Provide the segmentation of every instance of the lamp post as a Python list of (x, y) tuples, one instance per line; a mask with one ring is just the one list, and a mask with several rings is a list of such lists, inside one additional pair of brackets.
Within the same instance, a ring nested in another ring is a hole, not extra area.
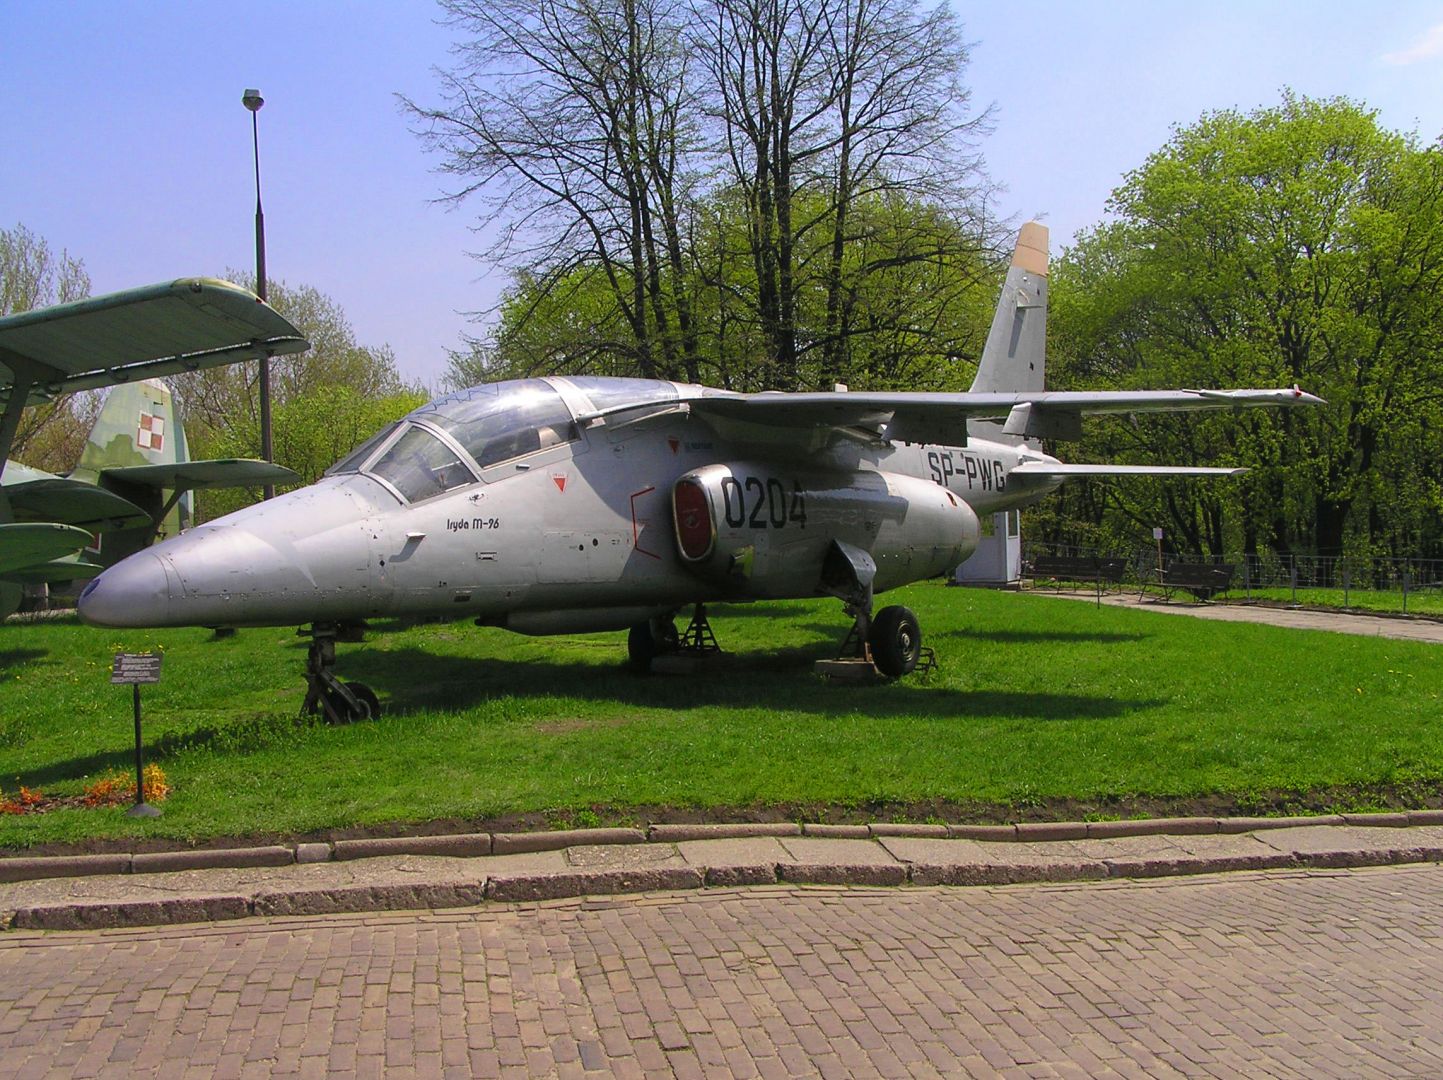
[[(264, 224), (261, 196), (258, 143), (258, 112), (265, 102), (257, 89), (245, 89), (242, 99), (243, 105), (251, 112), (253, 124), (253, 144), (256, 192), (255, 234), (256, 238), (256, 293), (261, 300), (267, 300)], [(262, 457), (268, 462), (273, 462), (273, 454), (269, 357), (263, 354), (260, 359), (259, 378), (261, 442)], [(275, 489), (273, 483), (266, 483), (263, 489), (263, 497), (268, 500), (274, 497)]]

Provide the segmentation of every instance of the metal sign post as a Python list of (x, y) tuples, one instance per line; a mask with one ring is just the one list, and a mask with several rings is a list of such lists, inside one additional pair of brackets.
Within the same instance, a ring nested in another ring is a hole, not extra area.
[(156, 817), (161, 815), (161, 809), (145, 803), (142, 742), (140, 684), (145, 683), (158, 683), (163, 656), (159, 654), (133, 654), (115, 653), (111, 680), (112, 684), (131, 684), (133, 691), (136, 781), (136, 803), (126, 814), (132, 817)]

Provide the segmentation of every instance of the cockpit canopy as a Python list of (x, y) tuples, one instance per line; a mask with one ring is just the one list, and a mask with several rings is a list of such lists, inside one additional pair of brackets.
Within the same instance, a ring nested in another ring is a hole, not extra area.
[(559, 392), (543, 379), (523, 379), (487, 384), (460, 391), (434, 401), (414, 411), (408, 418), (429, 423), (451, 435), (483, 469), (494, 465), (576, 437), (575, 424), (570, 410)]
[[(408, 501), (417, 502), (479, 479), (479, 471), (579, 438), (576, 416), (588, 417), (678, 400), (678, 389), (669, 382), (587, 376), (562, 380), (524, 379), (485, 384), (447, 395), (419, 408), (372, 438), (331, 468), (326, 475), (365, 471), (386, 481)], [(557, 387), (558, 383), (568, 389), (576, 414)]]

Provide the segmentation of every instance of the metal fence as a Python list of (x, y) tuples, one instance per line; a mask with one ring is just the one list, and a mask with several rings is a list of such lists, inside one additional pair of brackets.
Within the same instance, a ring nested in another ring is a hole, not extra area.
[[(1261, 601), (1371, 608), (1443, 615), (1443, 559), (1377, 558), (1287, 555), (1280, 554), (1205, 556), (1165, 553), (1164, 566), (1176, 563), (1208, 563), (1234, 566), (1233, 585), (1227, 592), (1213, 598), (1215, 602), (1240, 602)], [(1124, 584), (1140, 590), (1157, 580), (1158, 558), (1157, 548), (1141, 545), (1131, 550), (1107, 549), (1023, 541), (1024, 577), (1033, 559), (1039, 556), (1122, 558), (1128, 563)]]

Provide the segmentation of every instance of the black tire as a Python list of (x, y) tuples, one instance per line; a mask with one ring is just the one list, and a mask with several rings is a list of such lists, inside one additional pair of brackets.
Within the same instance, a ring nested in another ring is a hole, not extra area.
[(337, 717), (339, 723), (353, 723), (373, 718), (379, 715), (379, 700), (371, 689), (364, 684), (351, 682), (344, 684), (351, 692), (360, 706), (359, 710), (353, 707), (342, 694), (334, 690), (327, 690), (327, 701)]
[(381, 709), (379, 699), (373, 690), (365, 684), (357, 682), (351, 682), (346, 684), (353, 694), (366, 708), (367, 714), (356, 719), (377, 719), (380, 715)]
[(919, 623), (914, 613), (904, 606), (890, 606), (877, 613), (871, 623), (868, 640), (876, 667), (885, 676), (897, 678), (914, 671), (920, 657), (922, 637)]
[(679, 634), (674, 622), (668, 619), (637, 623), (631, 627), (628, 636), (628, 655), (630, 668), (641, 673), (649, 673), (651, 661), (657, 656), (676, 651), (679, 647)]

